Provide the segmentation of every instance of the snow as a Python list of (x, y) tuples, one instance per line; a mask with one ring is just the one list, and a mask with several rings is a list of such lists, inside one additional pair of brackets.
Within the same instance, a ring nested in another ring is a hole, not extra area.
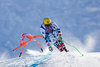
[[(11, 59), (6, 59), (5, 61), (1, 61), (0, 59), (0, 66), (3, 67), (29, 67), (33, 64), (37, 64), (35, 62), (39, 63), (38, 64), (37, 67), (99, 67), (100, 65), (100, 52), (94, 52), (96, 53), (90, 52), (92, 53), (86, 52), (84, 52), (84, 56), (79, 56), (81, 55), (77, 54), (77, 51), (71, 52), (71, 51), (67, 53), (65, 52), (60, 52), (57, 50), (56, 50), (53, 52), (48, 52), (47, 50), (43, 51), (45, 52), (43, 53), (36, 51), (28, 50), (29, 53), (30, 51), (30, 56), (25, 57), (23, 56), (19, 58), (19, 57)], [(39, 53), (36, 55), (34, 55), (34, 53)]]

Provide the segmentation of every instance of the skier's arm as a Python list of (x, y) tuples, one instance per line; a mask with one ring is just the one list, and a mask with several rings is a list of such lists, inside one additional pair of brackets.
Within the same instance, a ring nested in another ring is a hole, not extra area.
[(49, 49), (49, 51), (51, 51), (52, 53), (53, 49), (54, 48), (52, 48), (50, 43), (51, 41), (48, 34), (45, 35), (45, 40), (47, 45)]
[(50, 34), (45, 33), (45, 29), (42, 24), (40, 29), (41, 31), (41, 33), (43, 36), (49, 49), (51, 51), (53, 51), (53, 48), (51, 46), (49, 36), (48, 35)]
[(40, 28), (41, 33), (43, 36), (46, 42), (47, 46), (50, 46), (49, 39), (50, 41), (48, 34), (45, 33), (45, 29), (42, 24)]
[(45, 34), (45, 39), (47, 46), (51, 46), (50, 43), (51, 41), (48, 34)]
[(49, 49), (49, 51), (51, 51), (52, 53), (53, 49), (49, 41), (46, 42), (46, 43)]
[(40, 28), (40, 31), (43, 36), (44, 38), (45, 36), (45, 30), (42, 28)]
[(49, 34), (45, 34), (45, 40), (47, 45), (49, 49), (49, 51), (53, 51), (53, 48), (52, 48), (50, 43), (51, 41), (49, 37)]
[(52, 24), (54, 28), (55, 26), (55, 31), (57, 32), (57, 36), (61, 36), (62, 34), (60, 29), (56, 23), (54, 21)]

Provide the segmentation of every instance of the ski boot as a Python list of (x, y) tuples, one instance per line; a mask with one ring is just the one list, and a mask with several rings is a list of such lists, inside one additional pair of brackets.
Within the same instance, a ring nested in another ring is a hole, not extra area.
[(65, 50), (64, 48), (65, 52), (69, 52), (70, 51), (65, 48)]
[(65, 43), (60, 44), (62, 45), (63, 50), (65, 50), (65, 52), (69, 52), (69, 50), (67, 50), (64, 44)]
[(69, 50), (67, 50), (64, 44), (64, 43), (61, 44), (56, 47), (59, 49), (60, 53), (61, 52), (65, 50), (65, 52), (69, 52)]

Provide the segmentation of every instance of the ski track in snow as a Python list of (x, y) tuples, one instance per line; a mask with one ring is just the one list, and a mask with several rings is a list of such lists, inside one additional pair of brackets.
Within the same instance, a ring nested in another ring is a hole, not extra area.
[(43, 55), (45, 54), (41, 55), (43, 54), (37, 56), (23, 57), (19, 58), (19, 57), (11, 59), (9, 59), (5, 61), (0, 61), (0, 67), (32, 67), (31, 65), (34, 64), (36, 64), (36, 62), (39, 63), (35, 66), (32, 66), (35, 67), (100, 67), (100, 53), (99, 52), (97, 53), (85, 53), (85, 55), (83, 56), (77, 55), (77, 51), (76, 54), (74, 54), (70, 52), (66, 53), (67, 52), (52, 52), (51, 54), (50, 52), (50, 55), (48, 54)]

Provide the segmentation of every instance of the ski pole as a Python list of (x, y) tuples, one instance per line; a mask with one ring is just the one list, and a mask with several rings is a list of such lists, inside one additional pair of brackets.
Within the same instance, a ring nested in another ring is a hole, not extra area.
[(63, 40), (63, 42), (71, 46), (78, 51), (78, 53), (82, 56), (83, 56), (85, 55), (81, 53), (78, 49), (79, 48), (77, 48), (73, 45), (68, 44), (67, 42)]

